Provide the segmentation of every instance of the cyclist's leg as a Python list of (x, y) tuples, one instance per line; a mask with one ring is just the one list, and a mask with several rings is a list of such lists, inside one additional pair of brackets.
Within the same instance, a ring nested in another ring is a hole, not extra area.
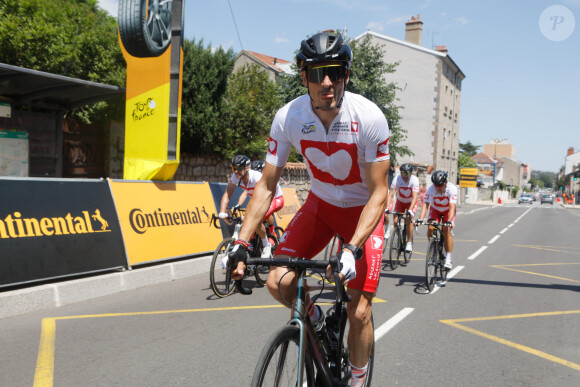
[[(414, 219), (407, 217), (407, 241), (411, 242), (413, 241), (414, 223)], [(416, 203), (414, 207), (412, 210), (415, 214), (417, 213), (417, 209), (418, 207)]]
[[(453, 247), (453, 236), (451, 233), (451, 227), (445, 225), (442, 229), (444, 236), (444, 244), (445, 250), (448, 254), (448, 255), (452, 253)], [(452, 220), (450, 221), (455, 221), (455, 217), (454, 219), (448, 219), (448, 211), (443, 219), (444, 223), (446, 221)]]
[[(286, 228), (284, 241), (280, 242), (275, 256), (287, 256), (311, 259), (323, 249), (328, 243), (334, 234), (334, 232), (322, 219), (320, 215), (324, 212), (325, 203), (311, 193), (304, 204), (290, 222)], [(286, 301), (292, 301), (295, 293), (295, 284), (293, 284), (294, 274), (290, 273), (286, 274), (288, 270), (282, 267), (276, 267), (271, 271), (267, 281), (268, 289), (273, 297), (283, 304), (283, 300), (280, 296), (278, 288), (280, 283), (282, 295)]]

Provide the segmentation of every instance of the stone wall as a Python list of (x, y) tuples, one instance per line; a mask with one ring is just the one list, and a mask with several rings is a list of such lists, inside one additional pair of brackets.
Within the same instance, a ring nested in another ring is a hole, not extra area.
[[(174, 176), (174, 180), (179, 181), (189, 181), (228, 182), (232, 172), (231, 167), (230, 160), (225, 161), (217, 157), (205, 156), (196, 156), (182, 153), (181, 156), (180, 164)], [(287, 185), (293, 185), (295, 188), (301, 203), (304, 203), (310, 189), (310, 180), (304, 163), (288, 163), (283, 171), (282, 178)], [(282, 182), (281, 186), (285, 186)]]

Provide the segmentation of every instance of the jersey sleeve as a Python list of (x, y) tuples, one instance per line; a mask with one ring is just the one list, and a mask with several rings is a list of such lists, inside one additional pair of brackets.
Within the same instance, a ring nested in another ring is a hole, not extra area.
[(457, 198), (458, 194), (457, 187), (453, 185), (449, 191), (449, 202), (452, 203), (457, 203)]
[(232, 173), (232, 176), (230, 178), (230, 183), (237, 185), (238, 184), (240, 180), (236, 177), (235, 173)]
[(266, 162), (278, 167), (283, 167), (287, 162), (291, 149), (292, 145), (288, 137), (288, 134), (284, 127), (285, 118), (286, 114), (281, 109), (276, 115), (273, 121), (271, 128), (269, 140), (269, 146), (266, 158)]
[(414, 192), (420, 192), (420, 187), (418, 178), (416, 176), (412, 176), (412, 185), (413, 183), (412, 190)]
[(434, 194), (434, 187), (432, 184), (427, 190), (425, 194), (424, 203), (432, 204), (432, 198)]
[(373, 162), (382, 161), (390, 159), (389, 142), (389, 137), (390, 133), (387, 121), (384, 115), (376, 105), (372, 104), (369, 110), (370, 121), (364, 125), (367, 126), (366, 137), (364, 142), (365, 150), (365, 162)]

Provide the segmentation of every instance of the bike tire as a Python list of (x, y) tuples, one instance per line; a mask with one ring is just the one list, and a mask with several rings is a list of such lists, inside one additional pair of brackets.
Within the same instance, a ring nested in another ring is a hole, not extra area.
[(403, 231), (403, 237), (402, 235), (403, 240), (402, 247), (404, 248), (403, 253), (404, 260), (405, 264), (408, 264), (411, 259), (412, 254), (412, 250), (411, 252), (408, 252), (406, 249), (406, 245), (408, 241), (407, 236), (407, 231), (406, 226), (405, 229)]
[(213, 292), (220, 298), (226, 297), (234, 292), (235, 287), (233, 279), (230, 284), (230, 291), (227, 292), (225, 269), (221, 268), (221, 262), (224, 256), (233, 248), (234, 238), (226, 238), (220, 242), (220, 243), (214, 252), (211, 263), (209, 275), (210, 277), (210, 282)]
[(267, 266), (256, 266), (254, 269), (254, 275), (257, 283), (259, 287), (262, 287), (266, 285), (267, 280), (270, 270), (271, 269)]
[(391, 269), (394, 270), (396, 269), (399, 263), (399, 259), (401, 252), (401, 238), (399, 229), (395, 228), (391, 233), (391, 237), (389, 253), (389, 261)]
[(437, 246), (435, 241), (430, 241), (428, 247), (426, 259), (426, 269), (425, 273), (426, 277), (426, 285), (429, 292), (431, 292), (435, 285), (437, 277)]
[[(298, 327), (293, 325), (286, 325), (277, 330), (268, 340), (261, 353), (252, 378), (251, 387), (272, 386), (289, 387), (303, 386), (297, 381), (298, 363), (298, 353), (300, 338), (300, 332)], [(315, 387), (315, 375), (312, 357), (307, 346), (305, 353), (305, 373), (306, 386), (311, 387)]]
[(444, 248), (442, 248), (440, 252), (439, 260), (440, 264), (439, 266), (440, 270), (440, 276), (442, 281), (445, 282), (447, 279), (448, 270), (444, 268), (445, 259), (446, 255)]
[(119, 0), (118, 19), (119, 35), (124, 47), (129, 54), (135, 57), (156, 57), (161, 55), (169, 47), (171, 40), (171, 21), (172, 15), (171, 2), (163, 2), (159, 0)]

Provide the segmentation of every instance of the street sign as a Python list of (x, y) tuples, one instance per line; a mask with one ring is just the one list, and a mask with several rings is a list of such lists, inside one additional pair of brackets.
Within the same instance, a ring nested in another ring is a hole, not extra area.
[(460, 177), (460, 187), (465, 188), (473, 188), (477, 187), (477, 181), (478, 169), (476, 168), (461, 168)]

